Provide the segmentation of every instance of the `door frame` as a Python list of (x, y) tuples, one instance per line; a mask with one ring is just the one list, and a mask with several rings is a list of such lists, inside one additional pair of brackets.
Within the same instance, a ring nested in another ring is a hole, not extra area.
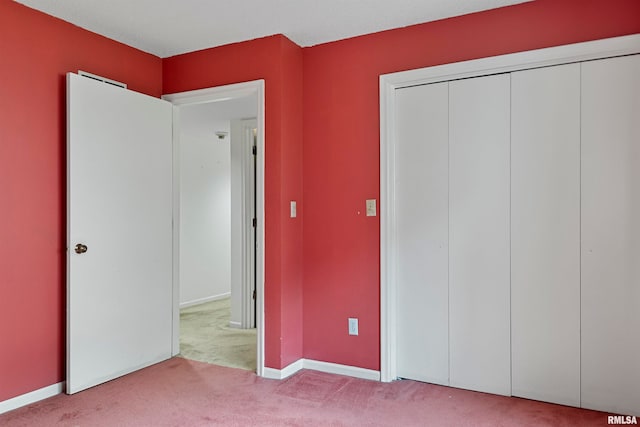
[[(161, 98), (173, 103), (173, 216), (174, 220), (173, 237), (173, 292), (172, 355), (176, 355), (180, 352), (179, 339), (179, 323), (180, 319), (179, 300), (179, 272), (180, 212), (180, 178), (179, 135), (179, 107), (182, 106), (224, 101), (251, 95), (257, 95), (257, 123), (256, 186), (256, 215), (258, 227), (256, 233), (256, 321), (257, 343), (257, 376), (263, 376), (264, 368), (264, 287), (265, 245), (264, 220), (265, 216), (264, 201), (265, 166), (265, 80), (260, 80), (246, 82), (164, 95)], [(243, 247), (247, 244), (243, 239)], [(245, 249), (242, 254), (247, 254)]]
[(381, 75), (379, 83), (380, 93), (380, 271), (380, 363), (381, 382), (389, 382), (396, 379), (396, 338), (395, 334), (397, 310), (396, 303), (396, 253), (397, 249), (395, 225), (395, 146), (396, 142), (395, 93), (396, 89), (414, 86), (516, 71), (605, 58), (640, 53), (640, 34), (632, 35), (540, 49), (447, 64), (413, 70)]

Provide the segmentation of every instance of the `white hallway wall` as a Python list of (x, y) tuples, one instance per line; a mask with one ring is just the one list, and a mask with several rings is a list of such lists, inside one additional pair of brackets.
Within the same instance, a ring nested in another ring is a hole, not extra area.
[(215, 131), (229, 132), (230, 121), (210, 118), (206, 107), (199, 105), (181, 108), (180, 147), (180, 206), (181, 210), (180, 239), (180, 305), (186, 306), (228, 295), (231, 291), (231, 207), (230, 164), (230, 137), (221, 140), (215, 135)]
[(253, 94), (245, 97), (181, 107), (180, 112), (181, 149), (180, 158), (181, 203), (180, 286), (180, 302), (182, 307), (232, 294), (231, 324), (241, 324), (241, 283), (238, 279), (241, 275), (241, 264), (237, 253), (234, 261), (232, 241), (235, 227), (236, 239), (241, 238), (238, 219), (240, 206), (239, 194), (232, 193), (239, 190), (240, 174), (240, 150), (231, 151), (231, 144), (241, 142), (241, 138), (235, 138), (230, 134), (221, 142), (215, 135), (215, 131), (230, 131), (231, 121), (254, 117), (257, 113), (257, 97)]

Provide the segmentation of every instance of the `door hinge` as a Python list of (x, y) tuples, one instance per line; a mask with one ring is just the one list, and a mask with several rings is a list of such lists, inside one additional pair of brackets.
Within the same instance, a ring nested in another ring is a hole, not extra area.
[(253, 295), (253, 300), (256, 300), (256, 289), (255, 291), (254, 289), (253, 293), (252, 297)]
[(253, 217), (252, 224), (254, 228), (257, 227), (257, 220), (258, 219), (254, 218)]
[(255, 146), (252, 146), (252, 153), (253, 155), (257, 155), (257, 146), (253, 145)]

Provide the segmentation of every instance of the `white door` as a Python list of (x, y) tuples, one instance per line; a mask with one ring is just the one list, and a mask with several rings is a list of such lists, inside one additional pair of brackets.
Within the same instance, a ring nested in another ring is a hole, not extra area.
[(449, 93), (449, 294), (449, 323), (450, 385), (463, 388), (506, 395), (510, 395), (510, 347), (509, 206), (510, 78), (508, 73), (449, 82)]
[(580, 406), (580, 63), (521, 71), (512, 74), (511, 209), (512, 221), (511, 264), (512, 395), (574, 406)]
[(257, 119), (243, 120), (243, 135), (245, 143), (243, 145), (247, 155), (243, 156), (244, 160), (248, 163), (245, 168), (245, 176), (248, 182), (245, 183), (245, 220), (243, 228), (245, 232), (244, 270), (246, 275), (243, 287), (244, 290), (243, 295), (243, 318), (244, 328), (256, 328), (256, 232), (257, 224), (256, 201), (256, 174), (257, 152)]
[(396, 326), (397, 358), (397, 377), (412, 379), (445, 385), (449, 385), (448, 289), (448, 82), (396, 90), (397, 142), (395, 153), (395, 198), (394, 202), (397, 261), (395, 272), (397, 279), (397, 322)]
[(244, 329), (256, 328), (256, 227), (253, 223), (256, 217), (256, 155), (257, 119), (239, 119), (231, 121), (231, 275), (231, 319)]
[(581, 315), (581, 398), (583, 407), (616, 413), (640, 415), (640, 341), (638, 337), (640, 326), (640, 221), (640, 54), (603, 60), (582, 63), (582, 150), (581, 154), (582, 182)]
[(73, 74), (67, 74), (68, 159), (67, 168), (68, 197), (67, 353), (67, 393), (74, 393), (169, 358), (171, 354), (172, 303), (172, 107), (168, 102)]

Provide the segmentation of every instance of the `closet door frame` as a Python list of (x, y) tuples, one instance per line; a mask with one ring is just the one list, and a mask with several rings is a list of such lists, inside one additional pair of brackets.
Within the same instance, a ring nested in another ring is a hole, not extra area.
[(632, 35), (516, 53), (448, 64), (382, 75), (380, 77), (380, 253), (381, 260), (380, 271), (381, 324), (380, 329), (381, 381), (389, 382), (397, 379), (396, 366), (396, 303), (397, 249), (395, 223), (395, 134), (396, 129), (395, 104), (395, 90), (406, 87), (509, 72), (640, 53), (640, 34)]

